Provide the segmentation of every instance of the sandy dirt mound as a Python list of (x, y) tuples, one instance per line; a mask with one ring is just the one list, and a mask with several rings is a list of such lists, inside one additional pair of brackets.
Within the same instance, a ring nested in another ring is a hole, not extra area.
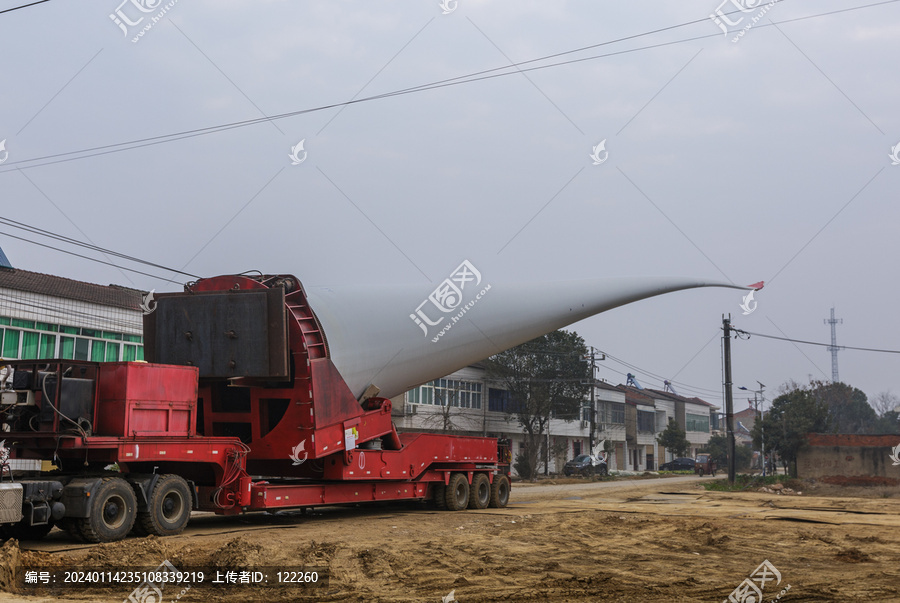
[[(0, 576), (10, 576), (18, 560), (20, 568), (46, 568), (58, 563), (96, 565), (119, 569), (126, 565), (155, 565), (168, 558), (176, 567), (201, 565), (234, 570), (276, 566), (316, 566), (328, 573), (328, 586), (314, 590), (291, 587), (239, 586), (222, 590), (190, 589), (179, 601), (264, 601), (441, 602), (452, 590), (459, 603), (498, 601), (722, 601), (766, 559), (781, 572), (781, 581), (764, 589), (766, 602), (790, 585), (782, 601), (900, 601), (900, 500), (830, 497), (775, 497), (762, 493), (705, 492), (694, 485), (640, 483), (593, 489), (569, 484), (520, 490), (509, 509), (459, 512), (438, 511), (422, 506), (330, 509), (307, 515), (273, 517), (209, 518), (192, 523), (185, 535), (168, 538), (133, 538), (122, 542), (75, 549), (55, 532), (39, 546), (61, 552), (29, 552), (10, 542), (0, 549)], [(102, 590), (87, 588), (62, 594), (63, 600), (123, 601), (132, 589)], [(168, 603), (179, 591), (164, 591)]]

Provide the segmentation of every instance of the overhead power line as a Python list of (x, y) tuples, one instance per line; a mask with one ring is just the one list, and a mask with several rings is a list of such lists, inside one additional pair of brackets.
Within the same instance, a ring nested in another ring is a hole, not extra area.
[(17, 306), (50, 317), (56, 317), (60, 322), (68, 320), (71, 324), (84, 324), (86, 320), (116, 325), (124, 329), (141, 332), (143, 328), (141, 319), (127, 319), (111, 317), (99, 318), (96, 312), (84, 312), (67, 308), (54, 304), (32, 303), (16, 297), (0, 293), (0, 299), (10, 306)]
[[(832, 345), (828, 343), (814, 342), (758, 333), (737, 329), (732, 327), (732, 331), (749, 336), (754, 336), (778, 340), (786, 341), (794, 343), (827, 347)], [(864, 347), (844, 346), (842, 344), (841, 349), (845, 349), (881, 353), (887, 353), (900, 354), (900, 350), (881, 349)]]
[[(700, 19), (680, 24), (540, 57), (521, 62), (385, 93), (273, 115), (123, 142), (16, 161), (6, 164), (11, 170), (20, 165), (27, 168), (37, 167), (136, 149), (229, 130), (297, 116), (310, 113), (408, 94), (545, 69), (693, 41), (721, 36), (721, 33), (713, 33), (640, 47), (541, 65), (529, 66), (533, 63), (655, 34), (704, 22), (709, 19)], [(835, 10), (781, 21), (777, 23), (762, 23), (755, 25), (757, 29), (798, 21), (826, 16), (900, 2), (900, 0), (885, 0), (881, 2)], [(5, 168), (0, 174), (10, 170)], [(729, 15), (741, 11), (732, 11)], [(775, 0), (779, 3), (786, 0)]]
[(113, 263), (63, 249), (42, 243), (1, 231), (0, 234), (6, 236), (32, 244), (64, 253), (77, 257), (118, 268), (127, 271), (176, 284), (183, 285), (184, 283), (176, 281), (163, 277), (126, 267)]
[(38, 0), (27, 4), (7, 9), (0, 10), (0, 14), (11, 12), (19, 10), (50, 1), (51, 0)]
[(55, 233), (51, 231), (33, 226), (7, 218), (0, 217), (0, 224), (6, 225), (18, 229), (34, 234), (102, 253), (137, 263), (194, 278), (200, 278), (199, 276), (176, 269), (168, 267), (133, 256), (106, 249), (93, 244), (85, 243), (76, 239)]
[[(721, 391), (692, 385), (666, 378), (626, 362), (610, 354), (606, 351), (598, 350), (600, 353), (604, 354), (607, 358), (625, 366), (633, 371), (664, 383), (666, 381), (672, 384), (680, 386), (679, 388), (689, 393), (700, 396), (721, 396)], [(572, 356), (572, 352), (561, 352), (554, 350), (542, 349), (529, 347), (527, 348), (520, 348), (522, 352), (529, 354), (551, 355), (564, 356)], [(621, 375), (625, 376), (627, 373), (605, 366), (604, 368)]]
[(710, 392), (706, 395), (715, 394), (721, 394), (720, 390), (695, 386), (670, 379), (658, 374), (646, 370), (616, 357), (605, 351), (602, 351), (608, 358), (636, 372), (646, 375), (662, 382), (668, 381), (673, 384), (677, 385), (686, 390), (703, 393), (704, 392)]

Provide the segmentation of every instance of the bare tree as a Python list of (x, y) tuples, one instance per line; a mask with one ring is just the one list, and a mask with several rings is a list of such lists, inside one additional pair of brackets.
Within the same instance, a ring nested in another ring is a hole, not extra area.
[(878, 393), (870, 402), (877, 414), (881, 417), (890, 412), (900, 412), (900, 397), (892, 393), (889, 390)]
[(481, 420), (465, 414), (466, 409), (460, 406), (460, 393), (462, 389), (457, 381), (454, 387), (438, 387), (436, 382), (431, 383), (434, 399), (434, 405), (422, 405), (422, 409), (434, 409), (434, 412), (421, 412), (422, 421), (426, 428), (448, 432), (481, 429)]

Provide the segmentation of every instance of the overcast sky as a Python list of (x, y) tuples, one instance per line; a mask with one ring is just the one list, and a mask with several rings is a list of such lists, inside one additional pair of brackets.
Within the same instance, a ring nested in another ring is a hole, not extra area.
[[(0, 193), (2, 216), (201, 276), (248, 271), (295, 274), (307, 285), (421, 283), (424, 296), (466, 258), (491, 282), (530, 281), (537, 296), (555, 280), (624, 275), (693, 276), (745, 285), (765, 279), (755, 312), (742, 315), (740, 290), (702, 289), (666, 295), (595, 316), (574, 326), (588, 343), (638, 367), (645, 387), (663, 386), (652, 374), (675, 379), (679, 393), (721, 401), (720, 316), (731, 312), (737, 328), (805, 340), (829, 341), (828, 308), (836, 306), (839, 344), (900, 350), (896, 257), (900, 257), (900, 165), (892, 165), (892, 147), (900, 144), (900, 2), (870, 6), (862, 0), (691, 2), (446, 1), (363, 2), (90, 0), (52, 1), (0, 15), (4, 55), (0, 76)], [(826, 349), (755, 338), (734, 342), (734, 384), (774, 389), (787, 380), (831, 379), (831, 358)], [(2, 225), (0, 244), (15, 267), (90, 281), (166, 291), (181, 287), (9, 238), (24, 233)], [(354, 104), (132, 149), (118, 147), (54, 158), (50, 156), (304, 110), (400, 90), (487, 70), (499, 77)], [(900, 356), (844, 350), (840, 354), (840, 379), (868, 393), (900, 389)], [(520, 69), (609, 55), (521, 73), (508, 65), (591, 46), (588, 50), (521, 65)], [(599, 376), (618, 383), (629, 368), (608, 358)], [(189, 277), (125, 263), (182, 283)], [(708, 17), (719, 9), (727, 34)], [(1, 0), (0, 11), (28, 1)]]

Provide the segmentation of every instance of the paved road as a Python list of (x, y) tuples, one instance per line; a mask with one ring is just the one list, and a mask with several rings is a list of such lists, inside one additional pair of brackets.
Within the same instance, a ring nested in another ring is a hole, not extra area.
[(537, 498), (553, 498), (564, 499), (574, 495), (583, 494), (604, 490), (614, 490), (639, 488), (656, 489), (689, 483), (717, 479), (709, 476), (703, 477), (690, 475), (655, 479), (626, 479), (610, 481), (598, 481), (570, 484), (550, 484), (514, 483), (511, 489), (511, 503)]

